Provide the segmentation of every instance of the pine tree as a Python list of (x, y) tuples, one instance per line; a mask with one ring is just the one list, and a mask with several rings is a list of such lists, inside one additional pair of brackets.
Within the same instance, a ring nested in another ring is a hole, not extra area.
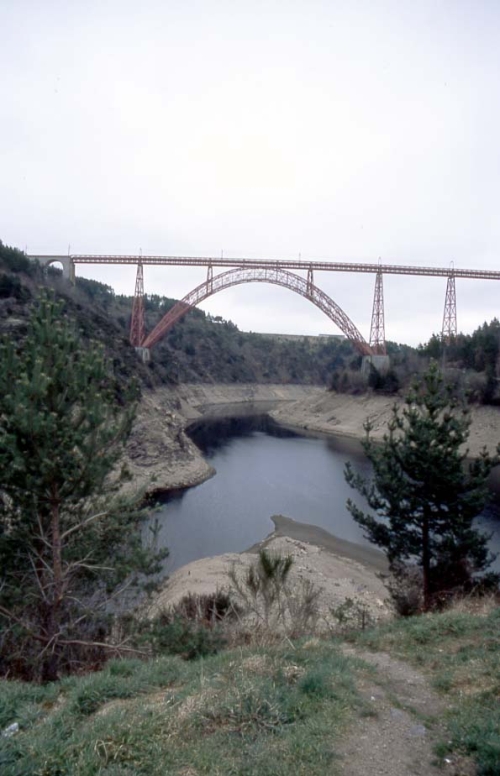
[(365, 512), (348, 499), (347, 507), (356, 521), (365, 528), (367, 537), (384, 550), (393, 569), (402, 562), (416, 560), (421, 567), (424, 604), (425, 610), (430, 607), (432, 595), (440, 590), (471, 578), (472, 574), (485, 570), (493, 559), (487, 549), (488, 537), (473, 527), (473, 521), (483, 509), (488, 497), (487, 478), (493, 466), (499, 463), (498, 455), (490, 456), (485, 448), (478, 459), (468, 463), (465, 445), (469, 435), (470, 417), (468, 411), (444, 390), (442, 377), (434, 361), (421, 382), (414, 385), (402, 409), (395, 406), (382, 444), (374, 442), (370, 435), (371, 425), (366, 423), (365, 453), (374, 467), (371, 481), (355, 473), (348, 463), (344, 474), (348, 483), (362, 494), (375, 515)]
[(53, 680), (61, 670), (71, 670), (74, 657), (106, 650), (106, 601), (139, 575), (157, 571), (158, 557), (142, 546), (139, 525), (141, 514), (137, 500), (119, 495), (124, 474), (118, 465), (133, 421), (134, 407), (119, 408), (101, 346), (85, 346), (73, 325), (64, 316), (62, 305), (45, 298), (38, 303), (31, 317), (27, 336), (19, 351), (10, 339), (2, 338), (0, 348), (0, 671)]

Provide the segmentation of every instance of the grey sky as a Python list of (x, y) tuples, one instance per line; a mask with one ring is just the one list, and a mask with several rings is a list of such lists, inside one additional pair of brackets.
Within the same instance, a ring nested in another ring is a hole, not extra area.
[[(414, 264), (500, 269), (500, 3), (496, 0), (289, 0), (285, 1), (191, 0), (0, 0), (0, 239), (30, 252), (81, 253), (135, 253), (234, 256), (323, 259)], [(306, 301), (283, 289), (254, 283), (219, 293), (202, 307), (231, 319), (243, 329), (311, 334), (335, 330), (324, 315)], [(385, 277), (386, 335), (391, 340), (419, 343), (441, 328), (446, 280)], [(340, 305), (368, 338), (374, 277), (318, 274), (314, 281)], [(500, 289), (496, 282), (457, 281), (459, 329), (469, 331), (500, 312)], [(205, 278), (203, 270), (145, 269), (146, 292), (181, 297)], [(135, 273), (132, 268), (77, 267), (78, 273), (107, 282), (119, 292), (132, 293)]]

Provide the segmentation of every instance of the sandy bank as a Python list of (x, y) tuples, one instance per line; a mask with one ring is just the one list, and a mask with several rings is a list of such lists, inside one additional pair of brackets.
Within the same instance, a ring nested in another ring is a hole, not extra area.
[(308, 580), (320, 588), (319, 606), (322, 619), (331, 619), (330, 610), (350, 598), (364, 606), (375, 620), (391, 617), (391, 610), (387, 603), (387, 591), (378, 574), (387, 569), (384, 556), (374, 549), (366, 548), (338, 539), (322, 529), (294, 521), (282, 516), (272, 516), (276, 529), (270, 536), (244, 553), (231, 553), (195, 561), (177, 570), (167, 581), (155, 600), (151, 613), (175, 604), (188, 593), (202, 595), (229, 588), (228, 572), (233, 566), (242, 577), (249, 565), (255, 561), (255, 554), (262, 546), (270, 551), (292, 556), (294, 560), (290, 576), (292, 587), (298, 588), (302, 580)]
[[(392, 408), (396, 402), (403, 403), (401, 399), (371, 395), (353, 396), (324, 391), (321, 395), (310, 395), (285, 406), (271, 410), (270, 414), (277, 422), (313, 432), (363, 439), (365, 433), (363, 427), (366, 420), (372, 423), (372, 436), (376, 439), (382, 439), (392, 414)], [(471, 407), (472, 421), (468, 446), (470, 457), (477, 457), (485, 445), (490, 452), (495, 451), (497, 445), (500, 441), (500, 407)]]
[(249, 553), (256, 553), (262, 548), (267, 548), (269, 543), (280, 537), (288, 537), (296, 541), (312, 544), (333, 555), (342, 557), (363, 565), (375, 574), (386, 573), (389, 568), (384, 554), (375, 548), (364, 546), (339, 538), (320, 527), (296, 521), (291, 518), (281, 515), (275, 515), (270, 517), (275, 526), (274, 532), (268, 537), (248, 550)]

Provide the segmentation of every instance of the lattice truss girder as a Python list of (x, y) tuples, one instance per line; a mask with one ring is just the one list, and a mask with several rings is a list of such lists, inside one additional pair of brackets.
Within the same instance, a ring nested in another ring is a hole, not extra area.
[(132, 311), (130, 333), (130, 341), (133, 346), (140, 347), (145, 337), (144, 302), (144, 286), (143, 265), (140, 261), (137, 266), (137, 271), (135, 288), (135, 292)]
[(224, 289), (244, 283), (255, 282), (266, 282), (287, 288), (310, 300), (332, 320), (363, 355), (373, 354), (371, 348), (346, 313), (326, 294), (313, 284), (310, 276), (306, 279), (277, 266), (261, 268), (239, 268), (227, 271), (209, 278), (188, 294), (167, 313), (142, 343), (144, 348), (150, 348), (159, 341), (188, 310), (200, 303), (213, 294)]
[(375, 289), (370, 332), (370, 346), (374, 354), (386, 355), (385, 331), (384, 310), (383, 283), (383, 276), (380, 270), (376, 275)]
[(443, 317), (442, 336), (444, 340), (448, 342), (457, 335), (457, 323), (456, 300), (456, 296), (455, 275), (450, 273), (447, 282), (444, 311)]
[[(407, 275), (417, 276), (448, 277), (450, 273), (449, 267), (427, 267), (419, 266), (344, 262), (293, 260), (281, 260), (240, 258), (198, 257), (173, 256), (97, 255), (70, 254), (69, 258), (73, 264), (137, 264), (139, 260), (144, 264), (155, 266), (194, 266), (245, 267), (277, 266), (289, 270), (304, 270), (344, 272), (353, 273), (375, 273)], [(453, 273), (455, 277), (462, 278), (500, 280), (500, 270), (462, 269), (454, 268)], [(30, 254), (29, 258), (38, 259), (44, 263), (48, 261), (60, 261), (68, 256), (49, 256)]]

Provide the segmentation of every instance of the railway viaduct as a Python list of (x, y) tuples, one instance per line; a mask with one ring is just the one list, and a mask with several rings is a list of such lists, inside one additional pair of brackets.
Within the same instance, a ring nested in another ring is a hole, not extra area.
[[(64, 277), (75, 283), (76, 264), (133, 265), (137, 267), (134, 301), (131, 320), (130, 341), (143, 356), (148, 358), (150, 350), (175, 324), (187, 312), (210, 296), (227, 288), (244, 283), (261, 282), (282, 286), (308, 299), (326, 314), (353, 344), (359, 353), (376, 363), (384, 364), (386, 359), (383, 283), (383, 276), (390, 274), (447, 278), (442, 326), (442, 336), (446, 341), (457, 334), (456, 294), (455, 279), (460, 278), (482, 280), (500, 280), (500, 272), (491, 270), (443, 268), (404, 265), (296, 260), (272, 260), (246, 258), (71, 254), (67, 255), (30, 255), (30, 259), (37, 260), (43, 267), (58, 262), (62, 265)], [(143, 269), (145, 265), (156, 266), (192, 266), (207, 268), (206, 280), (191, 291), (167, 313), (151, 332), (146, 333), (144, 319), (144, 278)], [(365, 340), (353, 322), (337, 303), (315, 284), (314, 277), (319, 272), (367, 273), (375, 276), (375, 284), (369, 341)], [(297, 275), (297, 271), (304, 271), (307, 276)], [(214, 275), (214, 268), (224, 270)]]

